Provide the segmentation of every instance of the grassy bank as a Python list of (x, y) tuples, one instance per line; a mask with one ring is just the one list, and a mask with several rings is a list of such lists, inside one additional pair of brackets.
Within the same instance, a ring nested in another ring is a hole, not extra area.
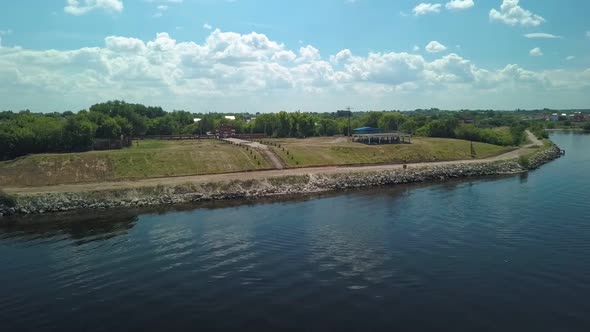
[(258, 152), (246, 149), (212, 140), (194, 141), (169, 141), (147, 140), (136, 143), (130, 148), (120, 150), (104, 151), (96, 151), (81, 153), (31, 155), (14, 160), (0, 163), (0, 186), (38, 186), (69, 183), (109, 181), (157, 177), (209, 174), (271, 168), (269, 164)]
[[(407, 163), (441, 161), (446, 161), (466, 159), (471, 159), (470, 141), (439, 138), (412, 138), (412, 144), (392, 145), (367, 145), (359, 143), (352, 143), (343, 137), (337, 138), (325, 138), (291, 139), (278, 139), (268, 140), (279, 146), (273, 146), (273, 148), (286, 164), (293, 167), (302, 166), (333, 165), (371, 164), (382, 163)], [(473, 142), (476, 153), (476, 158), (483, 158), (509, 151), (509, 148), (483, 143)]]

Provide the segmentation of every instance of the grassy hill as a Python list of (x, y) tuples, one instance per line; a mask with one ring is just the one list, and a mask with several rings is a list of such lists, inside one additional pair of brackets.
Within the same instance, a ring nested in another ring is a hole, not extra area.
[[(285, 162), (287, 165), (296, 167), (326, 165), (374, 164), (379, 163), (405, 163), (443, 161), (471, 159), (470, 142), (462, 140), (439, 138), (412, 138), (412, 144), (392, 145), (367, 145), (359, 143), (352, 143), (343, 137), (337, 138), (325, 138), (289, 139), (278, 139), (268, 140), (282, 147), (273, 146), (273, 148)], [(476, 153), (476, 158), (483, 158), (510, 151), (509, 148), (483, 143), (473, 142)]]
[(121, 150), (101, 151), (94, 151), (82, 153), (54, 154), (46, 154), (32, 155), (5, 162), (0, 162), (0, 188), (4, 186), (39, 186), (56, 184), (136, 179), (158, 177), (192, 175), (231, 172), (271, 168), (270, 164), (256, 151), (250, 152), (243, 148), (213, 140), (193, 141), (169, 141), (147, 140), (134, 143), (133, 147)]

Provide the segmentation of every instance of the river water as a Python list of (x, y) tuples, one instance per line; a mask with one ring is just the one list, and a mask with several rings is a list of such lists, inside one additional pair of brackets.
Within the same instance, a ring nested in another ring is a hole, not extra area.
[(577, 133), (554, 133), (551, 138), (567, 152), (566, 156), (526, 175), (415, 186), (403, 186), (341, 193), (301, 200), (206, 205), (182, 211), (120, 211), (71, 216), (28, 217), (0, 228), (0, 331), (83, 331), (268, 330), (351, 331), (590, 331), (590, 136)]

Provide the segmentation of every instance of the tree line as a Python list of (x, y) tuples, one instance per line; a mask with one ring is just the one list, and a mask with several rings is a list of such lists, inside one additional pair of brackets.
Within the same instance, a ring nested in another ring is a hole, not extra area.
[[(187, 134), (200, 135), (215, 131), (220, 125), (232, 125), (238, 133), (263, 133), (271, 137), (298, 137), (348, 135), (351, 129), (362, 127), (373, 127), (385, 131), (399, 131), (422, 136), (465, 139), (507, 146), (520, 144), (524, 138), (524, 130), (531, 124), (521, 120), (515, 112), (477, 111), (444, 111), (436, 109), (406, 112), (390, 111), (348, 112), (342, 111), (326, 113), (287, 112), (256, 114), (241, 113), (233, 114), (236, 120), (228, 120), (225, 113), (192, 113), (184, 111), (167, 112), (160, 107), (154, 107), (117, 101), (95, 104), (88, 109), (77, 112), (47, 113), (34, 113), (27, 110), (18, 112), (6, 111), (0, 113), (0, 159), (9, 159), (32, 153), (86, 151), (92, 148), (95, 139), (118, 139), (122, 136), (167, 135)], [(503, 126), (506, 130), (497, 130)]]

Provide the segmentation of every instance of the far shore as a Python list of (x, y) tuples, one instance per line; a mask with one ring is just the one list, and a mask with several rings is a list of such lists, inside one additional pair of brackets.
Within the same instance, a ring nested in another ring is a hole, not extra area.
[(553, 129), (546, 129), (546, 131), (585, 131), (590, 132), (582, 128), (557, 128)]

